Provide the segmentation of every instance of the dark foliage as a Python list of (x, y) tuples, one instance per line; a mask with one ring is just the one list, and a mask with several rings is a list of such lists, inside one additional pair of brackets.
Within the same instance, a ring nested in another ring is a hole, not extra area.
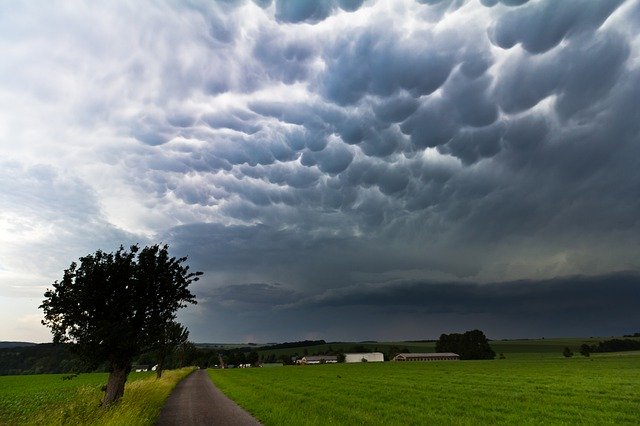
[(460, 360), (494, 359), (496, 354), (491, 347), (487, 338), (481, 330), (472, 330), (462, 334), (458, 333), (446, 334), (442, 334), (436, 344), (436, 352), (451, 352), (460, 355)]
[(49, 343), (29, 346), (25, 346), (6, 348), (0, 349), (0, 375), (15, 375), (30, 374), (53, 373), (69, 373), (88, 372), (92, 370), (90, 367), (83, 363), (71, 353), (69, 344), (53, 344)]
[(182, 345), (187, 343), (189, 334), (188, 330), (180, 324), (174, 321), (170, 321), (156, 327), (155, 340), (150, 344), (150, 349), (152, 349), (157, 367), (156, 372), (157, 378), (160, 378), (164, 369), (166, 368), (167, 358)]
[(591, 349), (589, 345), (585, 343), (581, 345), (579, 351), (581, 355), (585, 357), (589, 357), (591, 352)]
[(574, 355), (572, 351), (569, 347), (565, 347), (563, 350), (563, 356), (567, 358), (569, 358), (573, 356)]
[(612, 339), (610, 340), (602, 341), (595, 345), (590, 346), (591, 352), (610, 352), (629, 351), (640, 350), (640, 340), (628, 339)]
[(0, 349), (18, 347), (33, 346), (37, 343), (25, 342), (5, 341), (0, 341)]

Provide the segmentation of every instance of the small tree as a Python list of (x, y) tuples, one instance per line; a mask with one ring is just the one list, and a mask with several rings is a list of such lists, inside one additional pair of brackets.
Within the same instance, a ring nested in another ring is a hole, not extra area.
[(53, 289), (47, 289), (41, 307), (45, 315), (43, 324), (51, 328), (54, 343), (65, 342), (73, 343), (74, 350), (94, 367), (106, 361), (109, 369), (109, 376), (102, 404), (107, 407), (121, 398), (133, 358), (152, 346), (167, 323), (175, 319), (175, 311), (189, 303), (196, 303), (194, 295), (187, 289), (190, 283), (199, 279), (201, 272), (189, 272), (188, 266), (182, 266), (186, 259), (169, 257), (168, 246), (151, 246), (141, 249), (136, 244), (127, 251), (121, 246), (115, 253), (106, 253), (100, 250), (79, 259), (79, 264), (74, 262), (64, 272), (62, 280), (54, 282)]
[(573, 356), (573, 352), (572, 351), (569, 347), (565, 347), (563, 350), (563, 356), (567, 358), (569, 358)]
[(174, 352), (179, 347), (187, 342), (189, 334), (188, 330), (180, 324), (174, 321), (171, 321), (156, 327), (157, 333), (157, 339), (151, 344), (157, 364), (156, 371), (156, 377), (161, 378), (168, 356)]
[(589, 357), (591, 352), (591, 349), (589, 345), (585, 343), (580, 346), (580, 354), (585, 357)]

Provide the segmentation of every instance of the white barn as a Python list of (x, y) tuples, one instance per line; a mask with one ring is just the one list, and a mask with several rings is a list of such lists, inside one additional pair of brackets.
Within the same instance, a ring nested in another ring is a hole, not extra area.
[(384, 362), (384, 357), (383, 353), (379, 352), (373, 352), (369, 353), (349, 353), (345, 354), (345, 363), (353, 363), (366, 362), (362, 360), (365, 360), (368, 362)]

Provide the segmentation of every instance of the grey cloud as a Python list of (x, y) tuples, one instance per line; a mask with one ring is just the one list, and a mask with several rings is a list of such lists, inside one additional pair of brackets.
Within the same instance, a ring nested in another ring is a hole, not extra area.
[(358, 101), (367, 93), (383, 96), (388, 96), (400, 89), (406, 90), (414, 96), (427, 95), (438, 89), (446, 80), (456, 62), (456, 56), (458, 40), (455, 36), (438, 38), (427, 32), (416, 34), (410, 39), (402, 38), (400, 34), (381, 34), (368, 29), (359, 34), (341, 38), (325, 56), (328, 66), (321, 80), (321, 92), (330, 100), (342, 105), (352, 104)]
[(353, 157), (353, 153), (342, 145), (338, 143), (334, 143), (316, 155), (316, 163), (321, 171), (332, 175), (343, 172), (349, 165), (352, 161)]
[(405, 93), (381, 99), (377, 105), (373, 108), (377, 118), (382, 121), (389, 123), (394, 123), (401, 122), (416, 111), (420, 103), (413, 97)]
[(454, 119), (452, 112), (454, 106), (450, 104), (445, 100), (438, 99), (425, 101), (418, 110), (401, 125), (402, 132), (411, 136), (411, 141), (417, 148), (422, 149), (442, 145), (448, 142), (456, 133), (458, 126)]
[(346, 11), (356, 11), (362, 4), (364, 0), (340, 0), (336, 1), (332, 0), (319, 1), (309, 0), (276, 0), (276, 18), (280, 21), (293, 23), (304, 22), (315, 23), (325, 19), (338, 7)]
[(500, 3), (507, 6), (519, 6), (524, 4), (528, 2), (530, 0), (480, 0), (481, 3), (486, 6), (491, 7), (495, 6), (496, 4)]
[(542, 53), (558, 45), (564, 38), (574, 36), (585, 31), (592, 31), (598, 28), (625, 0), (597, 1), (581, 0), (568, 2), (532, 2), (523, 7), (511, 10), (499, 19), (490, 34), (495, 44), (503, 48), (510, 48), (519, 42), (528, 51), (532, 53)]
[(508, 61), (500, 78), (496, 84), (495, 95), (499, 105), (506, 113), (517, 113), (529, 109), (553, 93), (557, 89), (563, 75), (563, 70), (556, 55), (528, 56), (525, 54)]
[(271, 79), (288, 84), (292, 84), (298, 81), (303, 81), (308, 77), (312, 63), (317, 55), (317, 49), (312, 42), (304, 39), (294, 38), (289, 38), (283, 33), (266, 33), (258, 40), (253, 48), (253, 54), (265, 67), (266, 72)]
[(255, 124), (251, 123), (250, 117), (240, 111), (237, 113), (228, 112), (212, 114), (214, 113), (207, 114), (201, 117), (204, 122), (211, 127), (217, 129), (224, 128), (238, 131), (249, 135), (257, 133), (261, 127)]
[(281, 284), (253, 283), (246, 284), (236, 284), (219, 287), (212, 289), (203, 289), (202, 296), (213, 301), (211, 303), (227, 306), (231, 304), (236, 305), (252, 305), (263, 306), (268, 309), (280, 305), (293, 303), (299, 299), (299, 295), (293, 290), (284, 288)]
[(596, 35), (591, 35), (586, 38), (574, 38), (564, 47), (541, 56), (529, 57), (517, 57), (506, 64), (503, 76), (497, 82), (496, 93), (501, 107), (508, 112), (519, 112), (530, 108), (548, 96), (555, 94), (559, 96), (556, 106), (562, 117), (567, 118), (579, 111), (591, 106), (609, 93), (616, 81), (629, 54), (629, 46), (622, 36), (610, 31), (601, 31)]
[[(438, 147), (440, 152), (450, 154), (460, 159), (467, 165), (472, 164), (484, 158), (490, 158), (496, 155), (502, 148), (501, 140), (505, 132), (505, 124), (501, 122), (495, 125), (484, 128), (476, 129), (464, 129), (458, 132), (455, 137), (446, 144)], [(535, 134), (530, 136), (536, 138)]]
[(475, 127), (480, 127), (492, 124), (498, 118), (498, 109), (489, 95), (488, 90), (492, 80), (487, 76), (477, 78), (470, 81), (456, 73), (452, 76), (451, 81), (447, 83), (449, 89), (445, 91), (445, 96), (450, 99), (451, 105), (455, 106), (460, 124)]
[(630, 49), (625, 39), (617, 33), (600, 31), (597, 36), (574, 42), (575, 48), (571, 53), (571, 57), (565, 61), (569, 64), (566, 70), (564, 86), (557, 103), (557, 109), (561, 117), (568, 118), (578, 111), (589, 107), (608, 94), (616, 82), (629, 55)]
[(387, 128), (378, 132), (370, 134), (359, 146), (362, 152), (371, 157), (386, 157), (402, 149), (405, 144), (405, 137), (397, 127)]

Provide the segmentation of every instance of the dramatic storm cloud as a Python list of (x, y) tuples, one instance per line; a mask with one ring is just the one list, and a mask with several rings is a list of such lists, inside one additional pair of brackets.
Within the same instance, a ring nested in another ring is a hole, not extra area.
[(403, 0), (259, 1), (240, 0), (212, 2), (8, 3), (0, 5), (0, 305), (0, 340), (49, 340), (37, 309), (44, 291), (73, 260), (96, 249), (111, 250), (131, 243), (168, 242), (175, 255), (188, 255), (192, 266), (206, 273), (194, 287), (200, 303), (180, 314), (195, 341), (267, 341), (309, 338), (348, 339), (432, 338), (442, 332), (482, 328), (492, 337), (613, 334), (637, 331), (640, 315), (630, 302), (640, 296), (640, 36), (640, 3), (634, 0)]

